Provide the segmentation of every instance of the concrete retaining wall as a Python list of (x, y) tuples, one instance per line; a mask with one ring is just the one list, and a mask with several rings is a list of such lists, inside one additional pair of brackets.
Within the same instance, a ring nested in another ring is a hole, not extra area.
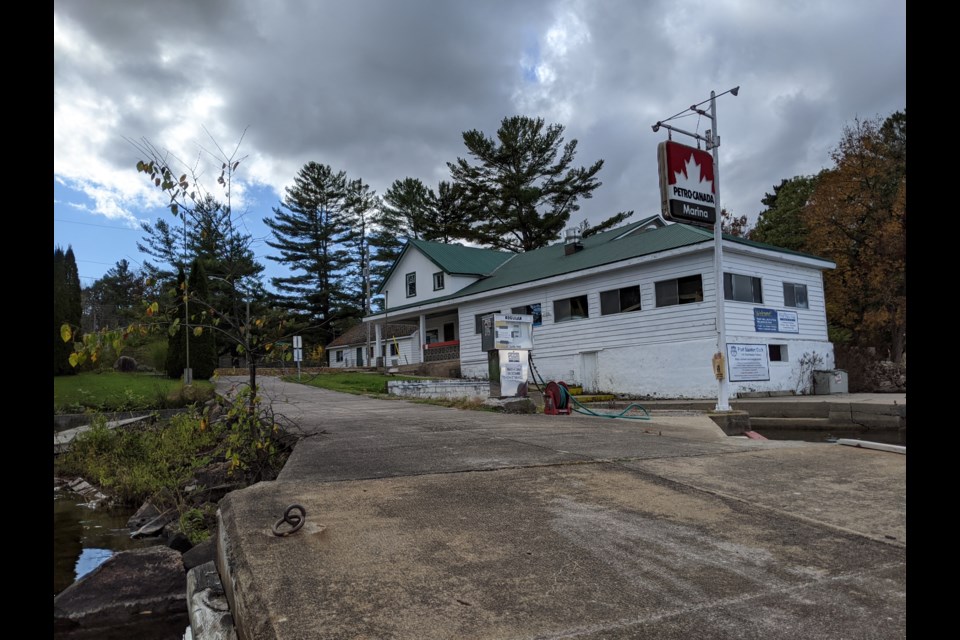
[(427, 398), (487, 398), (490, 394), (490, 383), (486, 381), (454, 380), (427, 380), (423, 381), (387, 381), (388, 394), (404, 397)]
[[(157, 414), (159, 418), (165, 419), (188, 410), (185, 408), (174, 408), (176, 409), (153, 410), (145, 410), (101, 413), (101, 415), (109, 422), (130, 419), (130, 418), (147, 416)], [(93, 413), (82, 413), (80, 414), (54, 414), (54, 431), (59, 432), (85, 425), (91, 424)]]

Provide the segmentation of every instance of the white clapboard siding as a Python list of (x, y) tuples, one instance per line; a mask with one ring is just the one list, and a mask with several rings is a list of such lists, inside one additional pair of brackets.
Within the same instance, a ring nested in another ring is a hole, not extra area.
[[(775, 338), (779, 340), (827, 340), (827, 326), (822, 278), (822, 273), (819, 269), (762, 259), (752, 255), (744, 255), (728, 251), (724, 253), (724, 272), (761, 277), (763, 302), (759, 304), (731, 301), (725, 303), (727, 336), (755, 336), (761, 338)], [(754, 322), (754, 311), (756, 307), (797, 312), (800, 333), (756, 333)], [(783, 286), (784, 282), (807, 285), (808, 310), (784, 306)]]

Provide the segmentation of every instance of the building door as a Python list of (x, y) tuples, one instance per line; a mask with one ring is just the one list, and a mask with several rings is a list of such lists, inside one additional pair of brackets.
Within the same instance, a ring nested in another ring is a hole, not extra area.
[(585, 393), (596, 393), (599, 391), (598, 386), (598, 353), (595, 351), (591, 352), (583, 352), (580, 354), (581, 374), (581, 378), (580, 382), (583, 387)]
[(443, 341), (451, 341), (455, 340), (455, 332), (454, 323), (450, 322), (443, 325)]
[(363, 366), (363, 347), (356, 347), (356, 366)]

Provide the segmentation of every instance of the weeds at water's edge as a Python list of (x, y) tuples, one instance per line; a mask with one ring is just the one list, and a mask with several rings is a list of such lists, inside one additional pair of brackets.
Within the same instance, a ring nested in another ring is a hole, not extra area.
[(226, 491), (213, 495), (210, 490), (219, 487), (241, 488), (255, 482), (276, 478), (296, 440), (281, 429), (270, 410), (242, 395), (232, 401), (212, 401), (166, 420), (158, 420), (124, 428), (108, 429), (103, 415), (95, 415), (89, 431), (77, 437), (70, 451), (54, 458), (55, 475), (80, 477), (102, 489), (115, 504), (136, 507), (148, 500), (161, 510), (175, 508), (179, 516), (176, 525), (194, 544), (205, 539), (215, 525), (216, 502)]

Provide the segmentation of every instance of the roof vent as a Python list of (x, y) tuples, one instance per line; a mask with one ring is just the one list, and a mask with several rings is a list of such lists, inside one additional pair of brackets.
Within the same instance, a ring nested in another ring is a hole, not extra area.
[(579, 228), (576, 227), (572, 228), (565, 229), (565, 255), (570, 255), (583, 249), (583, 246), (581, 242), (581, 232)]

